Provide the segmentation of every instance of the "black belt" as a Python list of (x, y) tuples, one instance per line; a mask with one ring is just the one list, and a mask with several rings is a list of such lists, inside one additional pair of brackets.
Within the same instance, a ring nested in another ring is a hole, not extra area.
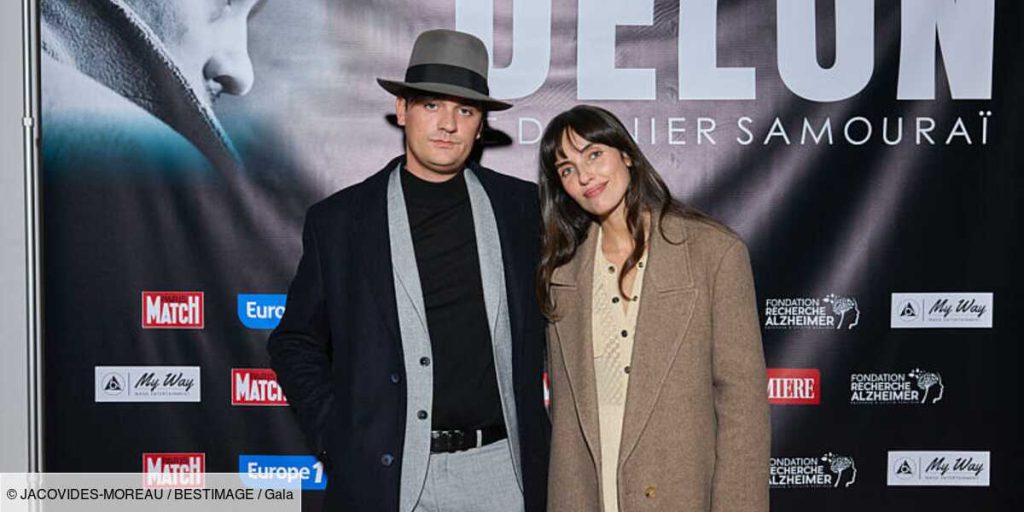
[(431, 444), (430, 449), (432, 453), (451, 453), (480, 447), (508, 437), (504, 425), (488, 427), (480, 430), (435, 430), (431, 432)]

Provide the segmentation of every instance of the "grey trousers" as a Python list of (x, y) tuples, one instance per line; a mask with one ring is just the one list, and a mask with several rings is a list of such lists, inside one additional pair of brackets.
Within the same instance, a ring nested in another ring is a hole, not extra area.
[(414, 512), (521, 512), (524, 508), (522, 492), (516, 480), (507, 438), (482, 447), (454, 453), (431, 453), (424, 488)]

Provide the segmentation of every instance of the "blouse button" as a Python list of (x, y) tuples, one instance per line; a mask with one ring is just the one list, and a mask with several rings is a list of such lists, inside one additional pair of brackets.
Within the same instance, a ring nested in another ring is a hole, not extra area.
[(613, 266), (609, 266), (608, 269), (609, 273), (614, 273), (615, 271), (615, 267)]
[(611, 300), (613, 304), (615, 304), (619, 303), (619, 297), (613, 297)]
[(631, 366), (628, 365), (624, 367), (624, 371), (627, 375), (628, 374), (631, 372)]
[(622, 338), (623, 336), (624, 338), (628, 336), (628, 334), (627, 330), (622, 330), (620, 334), (621, 334)]
[(638, 262), (638, 267), (642, 269), (643, 267), (644, 269), (644, 263), (645, 262), (642, 261)]

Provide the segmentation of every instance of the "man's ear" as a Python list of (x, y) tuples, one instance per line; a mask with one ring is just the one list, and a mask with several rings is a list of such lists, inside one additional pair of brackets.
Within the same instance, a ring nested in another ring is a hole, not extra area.
[(395, 105), (396, 118), (398, 126), (404, 127), (406, 123), (406, 115), (407, 101), (404, 97), (396, 96)]

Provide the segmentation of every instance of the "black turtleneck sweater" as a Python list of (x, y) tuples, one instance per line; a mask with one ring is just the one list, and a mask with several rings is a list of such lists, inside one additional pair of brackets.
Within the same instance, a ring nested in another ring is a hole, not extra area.
[(404, 168), (401, 173), (401, 181), (411, 229), (414, 249), (422, 290), (433, 357), (433, 397), (432, 428), (436, 430), (449, 429), (477, 429), (504, 424), (485, 304), (471, 206), (465, 179), (461, 173), (442, 183), (425, 182)]

